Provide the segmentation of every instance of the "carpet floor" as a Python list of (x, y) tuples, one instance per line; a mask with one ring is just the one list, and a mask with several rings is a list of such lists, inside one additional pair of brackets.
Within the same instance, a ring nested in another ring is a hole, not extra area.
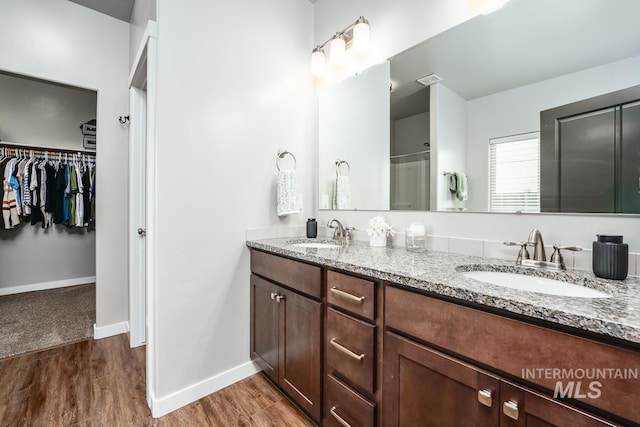
[(95, 284), (91, 284), (10, 295), (0, 296), (0, 359), (71, 343), (93, 337), (93, 326), (95, 322)]

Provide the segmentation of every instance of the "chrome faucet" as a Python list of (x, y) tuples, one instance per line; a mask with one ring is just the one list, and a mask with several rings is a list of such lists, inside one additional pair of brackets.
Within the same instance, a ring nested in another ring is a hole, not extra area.
[(546, 256), (543, 239), (541, 232), (537, 229), (533, 229), (528, 238), (527, 244), (534, 247), (533, 260), (538, 261), (547, 261)]
[[(546, 259), (546, 255), (541, 232), (537, 229), (533, 229), (526, 242), (518, 242), (508, 241), (503, 243), (508, 246), (519, 246), (521, 247), (516, 260), (516, 265), (531, 267), (558, 269), (565, 270), (566, 266), (560, 250), (564, 249), (574, 251), (581, 251), (582, 248), (575, 246), (567, 246), (553, 245), (554, 252), (549, 262)], [(527, 249), (528, 245), (534, 247), (534, 252), (532, 260)]]
[[(345, 228), (342, 224), (341, 222), (336, 219), (331, 219), (327, 224), (328, 229), (329, 228), (333, 228), (334, 230), (333, 238), (334, 240), (345, 241), (347, 240), (347, 233)], [(331, 225), (335, 223), (337, 225)]]

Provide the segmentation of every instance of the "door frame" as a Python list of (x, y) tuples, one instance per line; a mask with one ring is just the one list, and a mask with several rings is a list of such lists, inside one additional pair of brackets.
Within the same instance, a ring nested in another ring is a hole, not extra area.
[[(137, 148), (147, 146), (144, 154), (146, 165), (145, 184), (146, 188), (145, 207), (145, 220), (146, 236), (144, 240), (144, 247), (146, 258), (132, 249), (132, 241), (140, 245), (137, 230), (140, 225), (136, 223), (141, 212), (140, 197), (132, 201), (132, 197), (135, 193), (131, 191), (136, 174), (131, 172), (136, 165), (130, 162), (129, 250), (130, 319), (130, 346), (134, 347), (142, 344), (141, 339), (146, 342), (146, 379), (147, 401), (149, 407), (153, 409), (155, 378), (154, 324), (155, 316), (155, 295), (154, 291), (155, 277), (155, 208), (156, 201), (155, 174), (156, 140), (156, 111), (157, 27), (154, 21), (149, 20), (139, 46), (129, 77), (130, 101), (130, 153)], [(146, 125), (141, 115), (143, 104), (146, 108)], [(146, 274), (146, 284), (140, 280), (142, 270)], [(146, 87), (146, 103), (143, 102), (143, 91)], [(139, 181), (136, 188), (144, 190)], [(142, 266), (140, 262), (147, 264)]]

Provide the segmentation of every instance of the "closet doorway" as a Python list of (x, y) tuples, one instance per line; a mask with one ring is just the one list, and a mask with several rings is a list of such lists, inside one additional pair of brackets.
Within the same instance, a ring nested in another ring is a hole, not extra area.
[(95, 195), (96, 153), (96, 133), (97, 91), (49, 81), (0, 70), (0, 155), (2, 214), (0, 218), (0, 359), (92, 338), (96, 315), (95, 277), (96, 273), (95, 211), (92, 206)]

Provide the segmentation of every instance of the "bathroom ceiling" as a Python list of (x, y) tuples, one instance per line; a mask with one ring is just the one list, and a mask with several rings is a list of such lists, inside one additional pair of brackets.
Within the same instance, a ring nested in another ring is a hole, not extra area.
[(136, 0), (68, 0), (81, 5), (123, 21), (129, 22), (135, 1)]
[[(442, 33), (393, 57), (391, 66), (394, 89), (392, 99), (404, 96), (422, 87), (414, 80), (430, 73), (436, 73), (444, 78), (444, 84), (463, 98), (469, 100), (627, 58), (640, 54), (640, 26), (637, 22), (640, 4), (637, 0), (618, 0), (614, 4), (608, 0), (564, 0), (559, 3), (555, 0), (512, 0), (501, 9), (487, 16), (480, 16)], [(619, 10), (633, 11), (623, 14)]]

